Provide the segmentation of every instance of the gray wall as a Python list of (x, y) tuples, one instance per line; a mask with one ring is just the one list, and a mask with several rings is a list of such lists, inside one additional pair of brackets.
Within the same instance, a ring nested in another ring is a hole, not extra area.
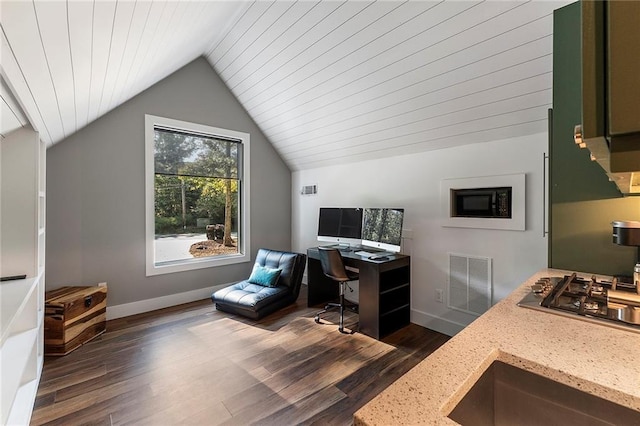
[(287, 250), (291, 248), (291, 173), (286, 165), (205, 59), (199, 58), (73, 135), (47, 150), (47, 239), (46, 278), (47, 290), (66, 285), (94, 285), (105, 280), (109, 287), (109, 305), (117, 305), (209, 287), (247, 278), (253, 262), (149, 277), (145, 273), (144, 115), (149, 114), (250, 133), (251, 137), (250, 203), (251, 207), (251, 253), (252, 261), (259, 247)]

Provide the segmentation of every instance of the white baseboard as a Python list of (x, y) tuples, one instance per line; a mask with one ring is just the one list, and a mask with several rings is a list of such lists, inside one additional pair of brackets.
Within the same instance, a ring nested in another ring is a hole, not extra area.
[(411, 322), (429, 329), (445, 334), (449, 336), (453, 336), (464, 329), (467, 325), (438, 317), (428, 313), (412, 309), (411, 312)]
[(149, 299), (107, 307), (107, 320), (110, 320), (138, 314), (182, 304), (200, 300), (210, 298), (212, 293), (229, 285), (228, 283), (219, 285), (190, 291)]

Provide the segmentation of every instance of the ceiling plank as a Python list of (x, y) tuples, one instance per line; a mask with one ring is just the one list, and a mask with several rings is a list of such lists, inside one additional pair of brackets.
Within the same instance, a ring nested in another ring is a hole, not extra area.
[(98, 109), (98, 116), (103, 115), (112, 108), (114, 94), (117, 90), (118, 76), (122, 66), (124, 52), (127, 46), (135, 10), (138, 4), (137, 2), (118, 2), (117, 7), (114, 12), (112, 34), (109, 44), (109, 48), (107, 56), (107, 64), (105, 68), (104, 83), (102, 87)]
[[(1, 23), (7, 50), (12, 52), (20, 72), (7, 72), (7, 76), (13, 87), (17, 90), (16, 97), (24, 102), (25, 112), (37, 123), (33, 124), (38, 127), (41, 132), (41, 138), (48, 143), (65, 138), (65, 133), (49, 68), (44, 52), (33, 5), (31, 2), (2, 2), (2, 19)], [(26, 83), (26, 87), (22, 85), (20, 79)], [(28, 100), (33, 98), (33, 104)]]
[(5, 100), (5, 95), (0, 93), (0, 137), (4, 137), (9, 133), (13, 131), (22, 127), (23, 125), (20, 120), (17, 113), (11, 108), (9, 101)]
[(66, 3), (58, 2), (34, 2), (33, 4), (50, 74), (58, 108), (62, 121), (65, 136), (73, 133), (77, 129), (74, 77), (69, 46)]
[(145, 62), (148, 58), (150, 50), (154, 48), (154, 44), (160, 27), (160, 22), (168, 16), (173, 8), (169, 8), (169, 2), (164, 1), (158, 2), (154, 1), (145, 20), (145, 25), (138, 44), (131, 67), (124, 85), (123, 94), (123, 99), (129, 99), (149, 87), (152, 83), (147, 75), (141, 71), (148, 69)]
[(259, 64), (258, 68), (270, 57), (273, 52), (269, 49), (273, 46), (277, 47), (279, 41), (283, 35), (299, 21), (313, 10), (317, 8), (320, 3), (316, 2), (306, 1), (304, 2), (294, 2), (281, 14), (273, 19), (269, 25), (260, 36), (247, 45), (242, 52), (235, 57), (225, 68), (217, 67), (218, 72), (228, 85), (232, 86), (239, 80), (243, 70), (246, 70)]
[[(153, 61), (154, 56), (159, 50), (163, 50), (162, 40), (164, 36), (169, 29), (173, 32), (177, 29), (171, 25), (176, 13), (176, 9), (181, 5), (177, 2), (169, 1), (164, 4), (164, 7), (155, 24), (153, 31), (153, 36), (150, 40), (149, 47), (144, 51), (142, 60), (138, 69), (135, 79), (137, 86), (133, 86), (134, 92), (138, 93), (155, 83), (153, 76), (154, 72)], [(171, 69), (171, 64), (170, 60), (167, 64), (163, 64), (163, 68)], [(187, 7), (185, 2), (181, 7)]]
[(428, 115), (419, 114), (407, 115), (401, 120), (393, 120), (392, 125), (388, 122), (374, 123), (366, 127), (351, 129), (345, 132), (325, 138), (323, 143), (317, 143), (304, 148), (288, 151), (288, 156), (293, 159), (301, 157), (307, 157), (329, 152), (339, 149), (359, 147), (369, 144), (376, 144), (379, 140), (392, 141), (401, 136), (411, 135), (415, 133), (426, 133), (445, 128), (451, 130), (462, 127), (470, 123), (483, 122), (489, 122), (496, 117), (504, 117), (517, 111), (520, 112), (521, 121), (527, 121), (538, 119), (539, 107), (548, 108), (551, 88), (524, 95), (502, 99), (463, 108), (461, 104), (452, 106), (456, 112), (450, 113), (435, 111)]
[[(537, 123), (546, 124), (547, 105), (534, 108), (533, 114), (529, 111), (512, 111), (479, 117), (464, 122), (424, 129), (407, 129), (403, 133), (377, 135), (367, 141), (352, 142), (350, 146), (319, 153), (306, 153), (290, 160), (301, 166), (324, 161), (336, 160), (347, 157), (356, 158), (364, 153), (377, 152), (383, 152), (388, 156), (404, 154), (407, 149), (416, 147), (422, 150), (429, 150), (429, 145), (436, 141), (448, 139), (457, 139), (456, 145), (475, 143), (475, 137), (470, 139), (467, 135), (494, 131), (508, 127), (527, 126)], [(367, 144), (367, 150), (360, 150), (361, 144)]]
[(28, 121), (18, 102), (14, 97), (4, 78), (0, 77), (0, 96), (2, 99), (3, 106), (2, 113), (0, 116), (2, 123), (0, 127), (0, 132), (4, 135), (21, 127), (28, 125)]
[[(301, 7), (295, 7), (298, 3), (287, 1), (273, 3), (261, 14), (257, 18), (235, 43), (233, 52), (226, 54), (216, 62), (216, 68), (221, 75), (224, 75), (227, 69), (235, 64), (238, 59), (247, 53), (255, 55), (257, 52), (251, 49), (259, 39), (263, 43), (274, 37), (278, 33), (275, 31), (270, 35), (268, 30), (277, 29), (273, 26), (280, 22), (283, 16), (287, 16), (290, 19), (296, 19), (300, 16), (297, 14), (287, 14), (293, 9), (300, 11), (311, 8), (308, 4)], [(237, 69), (238, 64), (232, 69)]]
[[(211, 40), (211, 36), (203, 37), (203, 34), (210, 34), (202, 24), (206, 23), (207, 15), (203, 12), (208, 6), (196, 2), (186, 6), (175, 23), (169, 24), (172, 28), (172, 31), (166, 33), (164, 39), (159, 42), (161, 48), (155, 51), (154, 55), (149, 60), (151, 81), (158, 81), (174, 72), (186, 63), (190, 62), (202, 54), (203, 50), (207, 47)], [(198, 28), (198, 36), (193, 38), (194, 28)]]
[(551, 88), (551, 73), (545, 73), (509, 84), (501, 84), (489, 89), (477, 90), (458, 97), (443, 99), (437, 96), (423, 97), (429, 101), (414, 109), (405, 108), (404, 104), (396, 105), (392, 108), (384, 109), (367, 114), (363, 114), (351, 120), (347, 119), (326, 128), (318, 128), (284, 140), (277, 148), (286, 155), (305, 150), (320, 144), (324, 146), (359, 136), (409, 123), (420, 121), (426, 121), (434, 118), (459, 117), (466, 111), (472, 111), (477, 108), (496, 108), (496, 105), (504, 101), (513, 100), (521, 104), (513, 106), (517, 109), (524, 107), (522, 103), (531, 101), (528, 96), (535, 94), (539, 99), (548, 101)]
[(113, 100), (109, 107), (112, 108), (122, 103), (130, 97), (131, 93), (128, 89), (133, 71), (134, 63), (138, 57), (143, 37), (149, 23), (149, 18), (153, 3), (144, 1), (142, 2), (137, 2), (134, 10), (125, 48), (116, 78), (117, 82)]
[(544, 132), (547, 124), (545, 119), (517, 124), (510, 124), (500, 125), (493, 128), (461, 130), (457, 133), (440, 137), (434, 137), (429, 140), (428, 144), (412, 141), (403, 145), (392, 148), (386, 147), (364, 151), (352, 155), (336, 156), (329, 158), (314, 158), (307, 161), (299, 161), (289, 160), (289, 164), (292, 170), (300, 170), (344, 164), (380, 158), (388, 158), (400, 155), (406, 155), (440, 149), (452, 148), (473, 143), (482, 143), (540, 133)]
[[(35, 0), (0, 2), (3, 58), (0, 71), (27, 118), (48, 144), (56, 143), (164, 78), (203, 54), (286, 162), (294, 169), (430, 150), (487, 140), (546, 131), (546, 108), (551, 102), (552, 11), (570, 0), (546, 1), (342, 1), (240, 1), (100, 0), (77, 2)], [(2, 96), (2, 115), (10, 114), (6, 96)], [(7, 125), (16, 126), (16, 121), (10, 117)]]
[(106, 75), (107, 75), (112, 41), (115, 16), (119, 2), (106, 2), (96, 1), (93, 10), (93, 21), (91, 68), (91, 77), (89, 95), (89, 122), (93, 121), (100, 116), (100, 104), (103, 98)]
[(94, 2), (85, 1), (87, 2), (68, 2), (68, 23), (70, 51), (73, 72), (75, 103), (75, 108), (77, 129), (87, 126), (89, 119), (90, 90), (92, 69), (91, 70), (92, 47), (93, 15)]
[[(295, 57), (295, 61), (287, 62), (285, 70), (276, 77), (272, 78), (268, 86), (243, 97), (249, 111), (257, 118), (268, 109), (264, 101), (274, 97), (283, 98), (293, 82), (299, 83), (304, 76), (303, 69), (313, 65), (317, 68), (322, 68), (323, 54), (325, 61), (331, 61), (337, 53), (347, 52), (361, 49), (366, 40), (376, 39), (378, 35), (384, 34), (388, 28), (383, 25), (390, 19), (385, 13), (391, 11), (382, 8), (375, 3), (371, 3), (369, 9), (353, 16), (353, 20), (349, 21), (347, 25), (341, 27), (331, 32), (330, 36), (321, 40), (316, 49), (312, 50), (305, 49), (301, 55)], [(414, 21), (410, 18), (403, 22), (414, 24), (407, 26), (411, 30), (416, 32), (419, 28), (423, 31), (436, 27), (440, 22), (477, 5), (479, 3), (461, 2), (452, 3), (438, 3), (435, 7), (428, 3), (424, 3), (431, 7), (425, 8), (424, 13), (417, 13), (418, 20)], [(381, 12), (386, 19), (372, 27), (366, 27), (371, 19), (370, 14), (377, 11)], [(400, 25), (385, 36), (397, 39), (407, 37), (402, 30), (406, 30), (406, 26)], [(358, 36), (355, 41), (348, 37), (352, 32)], [(362, 33), (357, 32), (358, 28), (370, 30)], [(313, 75), (321, 78), (322, 74), (317, 73)], [(385, 5), (395, 5), (392, 3), (381, 3)], [(279, 105), (275, 101), (272, 105)], [(300, 78), (295, 74), (301, 74)]]
[(212, 50), (209, 54), (215, 59), (212, 65), (217, 66), (218, 62), (222, 60), (246, 33), (251, 30), (256, 21), (265, 13), (266, 13), (273, 4), (272, 2), (253, 1), (250, 5), (244, 12), (238, 21), (233, 26), (228, 28), (224, 36)]
[[(356, 13), (359, 9), (349, 10), (352, 6), (346, 7), (344, 2), (323, 2), (301, 18), (281, 37), (278, 45), (269, 48), (268, 52), (269, 58), (265, 61), (260, 61), (249, 67), (237, 82), (228, 85), (239, 100), (241, 95), (272, 74), (306, 47), (311, 48), (313, 44), (323, 37), (328, 30), (323, 29), (325, 21), (331, 21), (343, 13), (347, 15)], [(209, 54), (210, 62), (215, 65), (215, 56)]]
[[(471, 62), (469, 56), (473, 54), (477, 60), (495, 53), (492, 49), (505, 49), (503, 43), (514, 46), (517, 40), (510, 34), (504, 36), (504, 40), (494, 40), (475, 49), (469, 48), (471, 41), (466, 39), (460, 43), (457, 37), (440, 42), (445, 37), (439, 34), (435, 37), (427, 32), (412, 40), (412, 44), (400, 43), (391, 51), (385, 50), (382, 56), (374, 50), (368, 56), (375, 60), (363, 62), (355, 68), (347, 69), (336, 75), (328, 71), (329, 76), (317, 75), (313, 80), (300, 85), (296, 91), (286, 102), (277, 103), (277, 95), (269, 104), (268, 115), (271, 120), (277, 120), (278, 115), (282, 113), (290, 116), (289, 111), (294, 108), (299, 115), (311, 109), (318, 103), (334, 106), (336, 92), (344, 99), (354, 93), (359, 93), (369, 85), (379, 94), (380, 89), (379, 85), (389, 81), (401, 81), (402, 85), (396, 85), (388, 90), (397, 90), (402, 86), (406, 86), (421, 81), (424, 72), (437, 68), (443, 73), (460, 67)], [(263, 119), (260, 112), (255, 111), (254, 117), (266, 131), (274, 124)], [(465, 27), (454, 20), (452, 24), (455, 32)], [(526, 35), (520, 42), (530, 40), (532, 31), (527, 27)], [(468, 17), (475, 17), (481, 14), (469, 13)], [(483, 38), (489, 38), (494, 34), (490, 33)], [(497, 1), (491, 4), (502, 4)]]
[[(409, 110), (436, 102), (441, 102), (453, 97), (502, 84), (552, 71), (548, 58), (550, 46), (540, 41), (534, 46), (540, 50), (535, 60), (529, 60), (526, 56), (535, 50), (528, 52), (524, 50), (510, 51), (500, 56), (485, 59), (479, 62), (472, 62), (466, 67), (441, 73), (435, 72), (432, 76), (423, 71), (421, 80), (403, 79), (394, 79), (365, 89), (358, 93), (348, 93), (334, 92), (331, 97), (324, 97), (322, 106), (311, 110), (312, 114), (306, 114), (305, 120), (299, 120), (306, 111), (300, 106), (300, 114), (272, 129), (279, 132), (276, 139), (283, 140), (287, 137), (294, 137), (298, 129), (319, 128), (330, 129), (334, 122), (356, 115), (367, 115), (377, 110), (383, 110), (384, 114), (398, 113), (398, 109)], [(389, 106), (400, 106), (400, 108), (388, 109)], [(266, 134), (272, 136), (267, 129)]]

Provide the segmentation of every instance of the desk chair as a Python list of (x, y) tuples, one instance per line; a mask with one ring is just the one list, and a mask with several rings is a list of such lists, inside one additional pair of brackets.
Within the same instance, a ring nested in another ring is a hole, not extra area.
[(315, 322), (319, 324), (321, 315), (329, 310), (337, 308), (340, 314), (339, 325), (338, 329), (341, 333), (348, 334), (353, 334), (344, 331), (344, 310), (348, 309), (358, 313), (357, 306), (346, 305), (344, 295), (347, 282), (357, 280), (359, 277), (358, 273), (346, 270), (339, 249), (331, 248), (318, 247), (320, 260), (322, 269), (325, 276), (339, 283), (340, 293), (340, 299), (339, 303), (328, 303), (323, 310), (317, 313), (315, 317)]

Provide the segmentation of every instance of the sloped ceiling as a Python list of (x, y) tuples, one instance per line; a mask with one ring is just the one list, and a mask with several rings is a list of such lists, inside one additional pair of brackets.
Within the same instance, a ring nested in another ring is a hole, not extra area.
[(26, 0), (12, 1), (0, 0), (0, 8), (2, 75), (22, 105), (24, 111), (47, 145), (58, 142), (205, 53), (224, 32), (239, 11), (248, 6), (240, 2), (208, 1), (138, 1), (90, 0), (72, 1)]
[[(196, 58), (204, 55), (293, 170), (392, 156), (541, 132), (546, 130), (547, 109), (551, 106), (552, 58), (552, 11), (569, 1), (335, 1), (179, 2), (115, 1), (1, 1), (0, 20), (2, 27), (2, 76), (41, 137), (49, 144), (56, 143)], [(11, 125), (22, 124), (17, 114)]]

